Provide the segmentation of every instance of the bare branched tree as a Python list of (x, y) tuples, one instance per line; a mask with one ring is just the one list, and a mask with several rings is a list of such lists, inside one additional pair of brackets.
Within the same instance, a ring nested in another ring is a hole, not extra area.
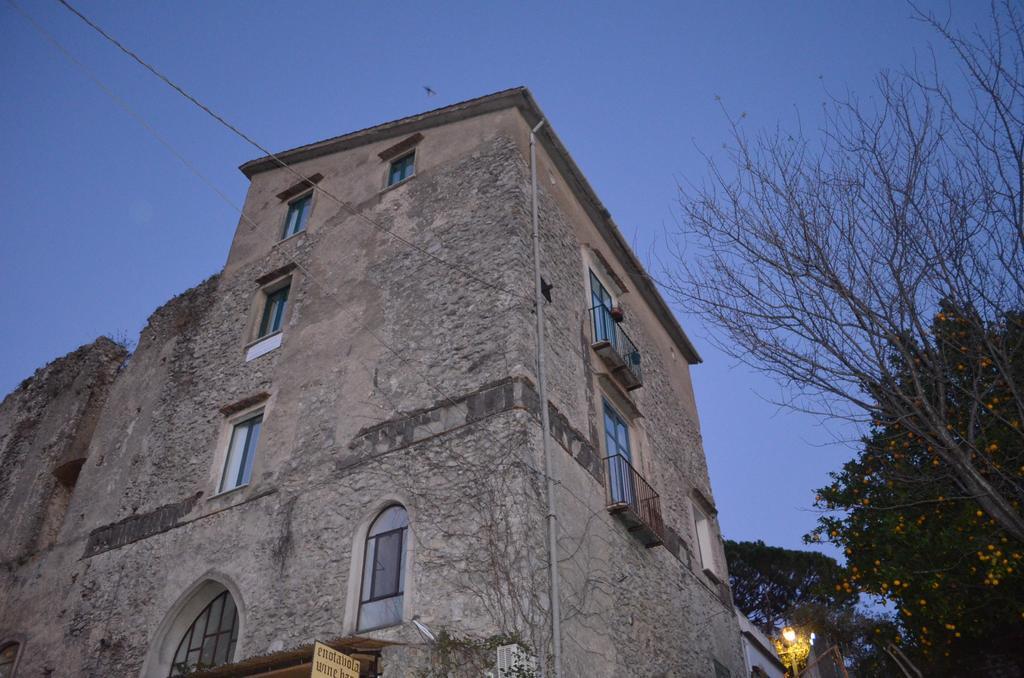
[[(1010, 0), (992, 5), (990, 29), (964, 36), (932, 14), (912, 6), (917, 19), (929, 25), (958, 58), (963, 78), (942, 78), (938, 68), (877, 76), (877, 96), (865, 101), (849, 96), (831, 100), (820, 139), (782, 132), (746, 134), (738, 119), (731, 118), (733, 140), (722, 163), (709, 160), (711, 178), (704, 186), (682, 189), (682, 229), (665, 275), (668, 291), (683, 307), (696, 310), (722, 330), (716, 341), (727, 354), (778, 379), (790, 395), (787, 406), (864, 423), (883, 418), (897, 423), (929, 444), (962, 489), (1008, 532), (1024, 542), (1024, 485), (1020, 470), (996, 463), (977, 443), (972, 428), (950, 425), (965, 402), (972, 421), (998, 415), (1016, 436), (1012, 443), (1024, 452), (1024, 369), (1021, 365), (1021, 313), (1024, 309), (1024, 10)], [(936, 337), (935, 321), (954, 313), (976, 345), (962, 347)], [(984, 366), (993, 379), (963, 380), (968, 361)], [(1003, 402), (993, 415), (992, 389), (1000, 389)], [(949, 351), (961, 351), (964, 360), (949, 360)]]

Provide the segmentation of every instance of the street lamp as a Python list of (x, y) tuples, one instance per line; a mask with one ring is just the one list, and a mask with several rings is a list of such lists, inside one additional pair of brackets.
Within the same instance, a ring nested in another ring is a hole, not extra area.
[(793, 674), (793, 678), (799, 678), (799, 671), (798, 667), (802, 652), (802, 648), (798, 642), (798, 636), (796, 631), (792, 626), (787, 626), (782, 629), (781, 635), (787, 647), (786, 654), (790, 657)]

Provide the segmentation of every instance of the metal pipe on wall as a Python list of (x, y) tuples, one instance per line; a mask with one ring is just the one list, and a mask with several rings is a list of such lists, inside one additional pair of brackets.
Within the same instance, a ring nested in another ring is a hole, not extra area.
[(530, 155), (532, 202), (532, 226), (537, 337), (537, 373), (542, 427), (542, 446), (546, 479), (548, 550), (550, 587), (549, 596), (549, 606), (551, 621), (553, 668), (555, 678), (561, 678), (561, 650), (560, 601), (557, 544), (557, 518), (555, 498), (555, 485), (550, 448), (550, 422), (547, 393), (545, 357), (545, 320), (540, 257), (536, 147), (536, 134), (545, 123), (542, 118), (530, 132)]

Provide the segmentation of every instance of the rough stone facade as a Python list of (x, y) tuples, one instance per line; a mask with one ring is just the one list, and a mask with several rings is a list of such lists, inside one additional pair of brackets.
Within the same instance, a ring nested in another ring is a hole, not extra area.
[[(130, 359), (103, 339), (44, 368), (0, 404), (0, 507), (10, 526), (0, 537), (0, 644), (20, 642), (19, 676), (167, 676), (174, 648), (198, 598), (226, 588), (240, 609), (236, 662), (328, 639), (357, 636), (380, 643), (382, 676), (441, 676), (453, 660), (456, 675), (483, 676), (476, 643), (519, 639), (544, 662), (549, 655), (544, 477), (536, 375), (528, 139), (539, 112), (526, 90), (512, 90), (284, 153), (291, 170), (261, 159), (242, 166), (252, 182), (224, 271), (155, 311)], [(697, 358), (655, 293), (644, 287), (638, 265), (548, 127), (539, 146), (543, 271), (555, 288), (547, 308), (548, 375), (562, 590), (564, 676), (742, 676), (743, 660), (726, 578), (688, 368)], [(402, 624), (371, 631), (357, 630), (363, 552), (368, 527), (381, 510), (397, 501), (410, 513)], [(647, 548), (619, 515), (609, 514), (602, 401), (611, 401), (629, 422), (634, 465), (660, 495), (663, 545)], [(644, 386), (626, 393), (591, 346), (589, 267), (610, 281), (642, 358)], [(249, 484), (218, 493), (233, 424), (256, 411), (264, 417)], [(279, 346), (250, 360), (268, 291), (291, 283)], [(305, 231), (281, 240), (287, 204), (303, 176), (317, 182)], [(416, 151), (414, 176), (384, 189), (390, 149), (402, 143)], [(701, 561), (692, 511), (696, 504), (711, 518), (715, 566)], [(462, 641), (431, 644), (410, 623), (413, 619)]]
[(81, 467), (86, 462), (89, 444), (111, 385), (128, 352), (108, 339), (102, 338), (43, 367), (5, 398), (0, 406), (0, 513), (4, 516), (5, 528), (0, 534), (0, 549), (5, 563), (23, 561), (33, 554), (47, 549), (57, 541)]

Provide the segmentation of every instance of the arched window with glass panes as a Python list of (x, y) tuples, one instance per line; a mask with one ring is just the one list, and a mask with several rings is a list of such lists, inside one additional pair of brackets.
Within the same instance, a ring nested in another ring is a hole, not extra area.
[(175, 652), (169, 675), (171, 677), (185, 675), (200, 668), (208, 668), (224, 664), (232, 659), (238, 638), (238, 612), (234, 600), (228, 591), (224, 590), (211, 601), (198, 615), (182, 636)]
[(404, 586), (409, 520), (406, 509), (400, 505), (392, 505), (381, 512), (370, 526), (367, 536), (364, 554), (358, 624), (358, 630), (368, 630), (398, 624), (403, 620)]

